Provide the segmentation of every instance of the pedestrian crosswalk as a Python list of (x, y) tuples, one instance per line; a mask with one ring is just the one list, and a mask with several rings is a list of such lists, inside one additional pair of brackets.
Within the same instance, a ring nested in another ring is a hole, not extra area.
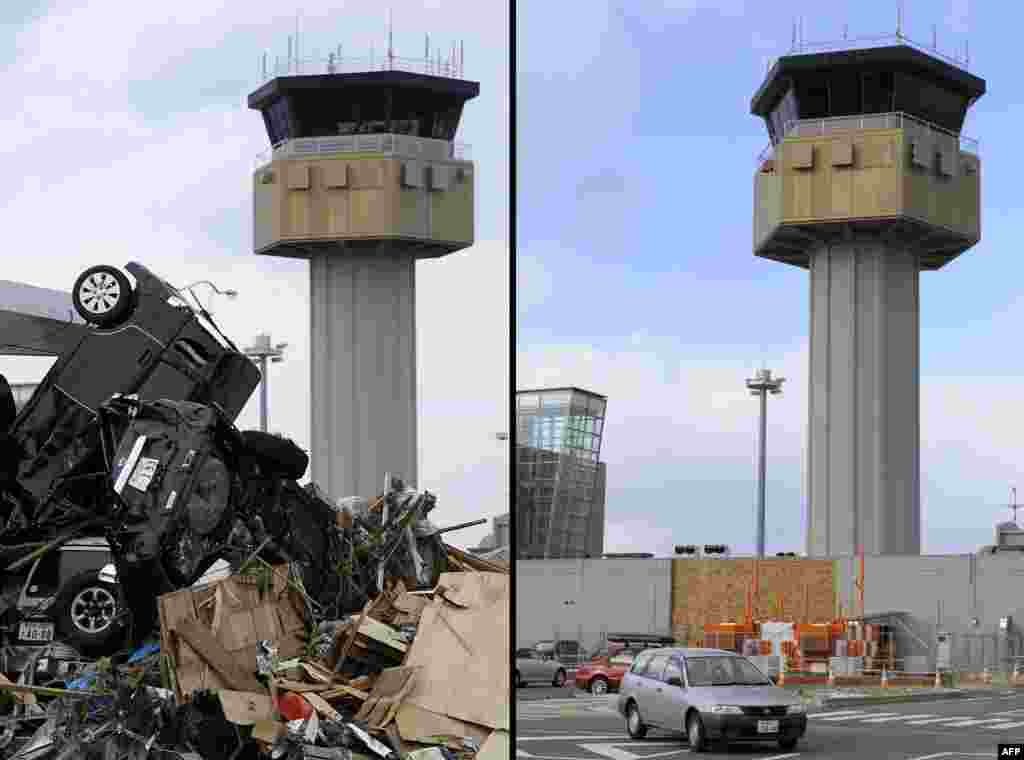
[(615, 696), (521, 701), (517, 702), (516, 720), (525, 721), (536, 721), (562, 717), (573, 717), (589, 713), (616, 714)]
[(908, 726), (927, 726), (931, 728), (964, 728), (969, 727), (987, 730), (1007, 730), (1024, 728), (1024, 720), (1021, 720), (1021, 711), (1008, 711), (1004, 714), (994, 713), (994, 717), (982, 718), (975, 716), (953, 715), (940, 715), (924, 713), (894, 713), (851, 709), (837, 711), (810, 713), (807, 718), (812, 722), (847, 723), (858, 725), (864, 725), (901, 723)]

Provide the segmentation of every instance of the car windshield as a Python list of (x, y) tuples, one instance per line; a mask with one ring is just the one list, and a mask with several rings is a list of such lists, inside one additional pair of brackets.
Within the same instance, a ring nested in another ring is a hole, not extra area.
[(713, 686), (730, 685), (753, 686), (769, 685), (771, 682), (751, 663), (745, 658), (732, 656), (688, 657), (686, 661), (687, 677), (690, 686)]

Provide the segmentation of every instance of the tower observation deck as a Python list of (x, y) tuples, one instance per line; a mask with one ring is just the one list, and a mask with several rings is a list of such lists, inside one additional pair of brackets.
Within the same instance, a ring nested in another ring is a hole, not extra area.
[(920, 554), (919, 375), (919, 272), (940, 269), (980, 240), (980, 158), (977, 143), (960, 134), (967, 110), (985, 91), (985, 82), (957, 66), (906, 44), (783, 57), (776, 62), (752, 100), (751, 113), (764, 118), (772, 145), (761, 157), (754, 181), (754, 254), (810, 270), (810, 355), (808, 399), (807, 548), (808, 556), (853, 555), (861, 546), (867, 554)]
[(309, 258), (311, 294), (311, 474), (332, 496), (375, 496), (389, 471), (415, 485), (417, 481), (415, 322), (415, 263), (418, 258), (443, 256), (474, 243), (474, 167), (455, 141), (464, 103), (479, 94), (479, 84), (458, 78), (399, 70), (276, 76), (249, 95), (248, 107), (261, 111), (271, 148), (260, 160), (253, 176), (255, 254)]

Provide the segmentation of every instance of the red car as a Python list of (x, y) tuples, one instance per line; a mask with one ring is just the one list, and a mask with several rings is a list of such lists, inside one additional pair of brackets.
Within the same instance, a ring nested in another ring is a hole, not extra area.
[(602, 656), (580, 665), (577, 669), (575, 675), (575, 684), (578, 689), (585, 690), (596, 695), (602, 695), (618, 689), (624, 674), (631, 668), (636, 652), (624, 652), (611, 657)]

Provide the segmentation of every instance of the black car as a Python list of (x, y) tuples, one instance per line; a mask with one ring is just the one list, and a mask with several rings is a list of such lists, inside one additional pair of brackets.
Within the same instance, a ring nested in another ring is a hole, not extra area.
[(81, 274), (71, 292), (76, 310), (90, 325), (59, 357), (16, 418), (6, 381), (0, 385), (0, 432), (6, 432), (0, 448), (0, 476), (5, 476), (0, 504), (0, 542), (8, 543), (15, 534), (44, 535), (101, 509), (106, 493), (95, 486), (101, 452), (101, 406), (116, 394), (135, 395), (144, 400), (171, 399), (217, 406), (230, 421), (236, 418), (261, 380), (257, 367), (220, 332), (205, 310), (188, 305), (185, 295), (141, 265), (133, 262), (125, 267), (135, 282), (113, 266), (94, 266)]

